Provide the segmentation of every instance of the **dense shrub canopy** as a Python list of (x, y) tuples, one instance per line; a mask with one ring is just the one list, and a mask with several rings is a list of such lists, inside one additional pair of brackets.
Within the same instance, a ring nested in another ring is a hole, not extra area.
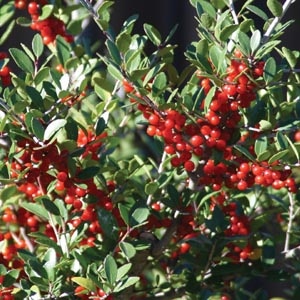
[[(198, 39), (189, 44), (184, 54), (188, 66), (181, 72), (173, 64), (176, 47), (171, 40), (178, 26), (176, 24), (165, 37), (152, 25), (145, 22), (142, 34), (134, 30), (138, 15), (129, 16), (118, 33), (111, 27), (110, 16), (115, 1), (74, 1), (16, 0), (0, 5), (0, 25), (5, 31), (0, 40), (3, 49), (12, 31), (22, 26), (34, 35), (32, 39), (0, 53), (0, 133), (0, 180), (1, 184), (0, 249), (0, 299), (269, 299), (274, 296), (295, 300), (300, 294), (298, 232), (299, 210), (300, 119), (299, 53), (283, 46), (280, 39), (292, 21), (282, 19), (294, 1), (268, 0), (266, 12), (247, 0), (237, 11), (231, 0), (190, 0), (197, 22)], [(83, 30), (88, 22), (95, 22), (103, 34), (92, 47), (84, 43)], [(256, 19), (265, 24), (258, 30)]]

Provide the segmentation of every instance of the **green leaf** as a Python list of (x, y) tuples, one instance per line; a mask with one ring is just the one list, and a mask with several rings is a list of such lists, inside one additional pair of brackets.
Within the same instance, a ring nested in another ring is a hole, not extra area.
[(63, 255), (63, 253), (61, 247), (52, 239), (47, 236), (43, 233), (39, 232), (32, 232), (28, 235), (33, 238), (35, 238), (34, 239), (36, 243), (44, 246), (48, 248), (54, 248), (58, 254)]
[(43, 266), (47, 273), (48, 277), (49, 280), (53, 282), (55, 279), (56, 270), (57, 260), (57, 254), (54, 248), (48, 248), (44, 255), (44, 259), (43, 259), (45, 262)]
[(121, 80), (123, 80), (123, 76), (121, 72), (118, 68), (111, 64), (109, 64), (107, 68), (108, 71), (111, 76), (117, 80), (123, 81)]
[(226, 68), (226, 64), (225, 55), (226, 54), (225, 49), (221, 50), (219, 46), (214, 45), (210, 48), (209, 52), (209, 56), (211, 60), (211, 61), (216, 68), (217, 70), (217, 72), (221, 72), (222, 74), (224, 72)]
[(281, 159), (289, 153), (289, 150), (287, 149), (280, 151), (273, 155), (269, 158), (268, 163), (271, 164)]
[(110, 255), (107, 255), (104, 261), (104, 268), (105, 274), (110, 285), (114, 285), (115, 281), (116, 283), (118, 269), (117, 266), (115, 259)]
[(265, 21), (267, 21), (269, 18), (267, 14), (261, 9), (256, 6), (252, 5), (248, 5), (247, 8), (250, 11), (258, 16)]
[(146, 207), (137, 207), (132, 213), (130, 217), (130, 224), (133, 226), (137, 226), (141, 224), (146, 221), (150, 213), (149, 209)]
[(34, 68), (33, 63), (30, 59), (26, 54), (25, 52), (19, 49), (15, 48), (10, 48), (9, 51), (16, 64), (24, 71), (32, 74), (34, 72)]
[(287, 141), (285, 136), (282, 132), (278, 131), (276, 135), (276, 139), (280, 149), (284, 150), (288, 148), (288, 141)]
[(88, 290), (89, 291), (95, 292), (96, 290), (96, 286), (93, 280), (89, 279), (90, 278), (78, 277), (72, 277), (71, 280), (80, 286), (81, 286)]
[(13, 285), (17, 280), (19, 276), (20, 270), (16, 269), (14, 269), (7, 271), (8, 272), (4, 275), (4, 279), (2, 285), (5, 287), (9, 287)]
[(4, 32), (1, 32), (0, 41), (0, 45), (3, 45), (9, 37), (10, 35), (11, 37), (12, 30), (13, 30), (16, 23), (13, 19), (9, 24), (8, 27), (7, 25)]
[(145, 192), (147, 195), (151, 195), (155, 193), (158, 189), (159, 188), (159, 184), (156, 182), (150, 182), (146, 184), (145, 187)]
[(282, 47), (282, 51), (285, 59), (286, 59), (289, 64), (291, 68), (294, 68), (295, 67), (297, 63), (297, 59), (293, 52), (289, 49), (285, 47)]
[(136, 253), (136, 249), (135, 248), (132, 244), (122, 241), (119, 245), (121, 250), (128, 259), (130, 259), (134, 257)]
[(43, 97), (42, 97), (40, 92), (37, 91), (34, 87), (30, 86), (26, 86), (26, 92), (31, 101), (35, 108), (40, 109), (44, 107), (44, 102)]
[(131, 38), (130, 34), (125, 31), (119, 34), (116, 39), (116, 45), (119, 50), (123, 53), (127, 51), (128, 50), (131, 43)]
[(206, 1), (200, 0), (199, 0), (199, 4), (201, 4), (201, 6), (204, 12), (208, 14), (212, 19), (215, 19), (216, 17), (216, 11), (212, 4)]
[(103, 208), (99, 207), (97, 210), (98, 221), (99, 221), (101, 228), (103, 231), (104, 236), (109, 239), (116, 240), (118, 239), (118, 231), (119, 231), (116, 220), (112, 213), (109, 211)]
[(44, 136), (44, 132), (45, 132), (44, 128), (40, 121), (36, 118), (32, 118), (31, 123), (31, 127), (34, 135), (40, 140), (42, 140)]
[(41, 196), (41, 198), (39, 198), (39, 201), (41, 201), (43, 205), (48, 212), (57, 216), (61, 215), (60, 214), (60, 212), (58, 208), (53, 201), (51, 201), (48, 197), (44, 196)]
[(135, 284), (139, 281), (140, 281), (140, 277), (138, 276), (132, 276), (127, 278), (124, 281), (114, 289), (114, 292), (119, 292)]
[(126, 225), (129, 225), (129, 210), (131, 209), (121, 203), (119, 203), (118, 206), (120, 213), (121, 216)]
[(273, 57), (269, 57), (265, 64), (264, 69), (263, 77), (266, 82), (266, 84), (270, 83), (276, 75), (277, 72), (276, 63), (275, 59)]
[(154, 45), (159, 46), (161, 43), (161, 36), (157, 29), (153, 26), (149, 24), (144, 24), (144, 30), (147, 36)]
[(107, 123), (103, 117), (99, 117), (96, 122), (95, 127), (95, 134), (98, 136), (99, 135), (105, 130), (106, 126)]
[(220, 40), (226, 42), (230, 37), (238, 28), (239, 26), (234, 24), (230, 24), (232, 25), (225, 26), (221, 31), (219, 36)]
[(49, 17), (52, 13), (54, 9), (54, 5), (50, 4), (47, 4), (42, 6), (42, 11), (39, 17), (39, 20), (44, 20)]
[(119, 281), (128, 274), (128, 273), (132, 266), (132, 263), (126, 263), (128, 264), (123, 264), (119, 269), (118, 267), (117, 278), (116, 280)]
[(271, 154), (269, 150), (264, 150), (266, 151), (260, 152), (257, 156), (257, 160), (260, 161), (264, 161), (268, 160)]
[(66, 119), (58, 119), (53, 121), (46, 127), (44, 135), (44, 139), (45, 141), (49, 141), (59, 130), (65, 126), (67, 122)]
[(235, 145), (234, 148), (235, 149), (241, 153), (246, 157), (252, 161), (255, 161), (255, 159), (251, 153), (250, 154), (249, 150), (244, 147), (240, 145)]
[[(106, 31), (108, 29), (109, 25), (110, 16), (109, 7), (110, 7), (115, 3), (112, 1), (103, 1), (99, 7), (97, 11), (99, 18), (97, 21), (100, 27), (103, 31)], [(86, 3), (88, 3), (89, 2), (83, 1), (81, 2)]]
[(71, 48), (68, 42), (66, 42), (64, 38), (62, 36), (58, 35), (56, 38), (56, 51), (57, 57), (60, 63), (64, 66), (66, 62), (71, 56)]
[[(0, 8), (0, 27), (3, 27), (5, 24), (7, 22), (13, 17), (14, 13), (14, 3), (13, 1), (9, 1), (9, 2), (5, 4), (1, 3)], [(2, 31), (1, 32), (2, 34)]]
[(267, 6), (271, 12), (275, 17), (279, 17), (281, 16), (283, 11), (282, 4), (281, 5), (280, 1), (276, 0), (267, 0)]
[(156, 96), (158, 95), (166, 89), (167, 83), (167, 78), (165, 74), (166, 73), (161, 72), (155, 77), (153, 82), (152, 89), (153, 95)]
[(33, 38), (32, 43), (32, 49), (37, 59), (38, 58), (39, 58), (43, 52), (44, 48), (44, 46), (42, 38), (40, 34), (36, 34)]
[(242, 53), (246, 56), (249, 57), (251, 54), (250, 39), (246, 33), (240, 31), (238, 35), (238, 41), (240, 45)]
[(272, 123), (266, 120), (262, 120), (259, 122), (260, 128), (262, 131), (267, 131), (272, 129), (273, 128)]
[(47, 278), (47, 273), (46, 271), (40, 262), (36, 259), (30, 259), (26, 262), (29, 267), (36, 273), (41, 277), (43, 278)]
[(49, 216), (45, 208), (41, 205), (36, 203), (26, 202), (21, 202), (20, 205), (22, 207), (40, 218), (44, 220), (48, 220), (49, 218)]
[(254, 52), (255, 54), (255, 51), (259, 48), (261, 41), (261, 32), (259, 30), (255, 30), (252, 35), (250, 41), (250, 47), (253, 55)]
[(109, 39), (106, 41), (106, 45), (111, 57), (113, 60), (117, 65), (121, 64), (122, 59), (121, 58), (120, 53), (115, 43), (114, 43), (110, 40)]
[(100, 169), (100, 168), (96, 166), (92, 166), (81, 170), (76, 177), (81, 180), (83, 180), (90, 179), (94, 177), (99, 173)]
[(295, 154), (295, 158), (296, 156), (298, 163), (300, 160), (300, 156), (299, 152), (291, 140), (287, 135), (285, 135), (286, 139), (290, 145), (291, 149), (292, 149), (294, 154)]
[(262, 258), (262, 262), (266, 264), (267, 265), (273, 265), (275, 261), (275, 254), (276, 254), (274, 242), (270, 239), (266, 239), (263, 244)]
[(266, 136), (261, 136), (263, 137), (259, 137), (255, 142), (254, 151), (255, 149), (255, 154), (258, 156), (262, 153), (267, 150), (268, 144), (268, 140)]
[(0, 196), (2, 201), (6, 201), (16, 196), (20, 195), (20, 193), (17, 188), (16, 185), (10, 185), (3, 188), (1, 188), (1, 191)]

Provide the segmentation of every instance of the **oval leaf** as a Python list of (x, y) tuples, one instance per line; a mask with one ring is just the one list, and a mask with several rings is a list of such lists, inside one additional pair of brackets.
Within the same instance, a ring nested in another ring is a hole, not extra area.
[(280, 1), (276, 0), (267, 0), (267, 6), (271, 12), (275, 17), (280, 17), (282, 15), (283, 9), (281, 4)]
[(43, 52), (44, 48), (44, 46), (42, 38), (40, 34), (36, 34), (33, 39), (32, 42), (32, 49), (37, 59), (38, 58), (39, 58)]
[(44, 134), (44, 140), (46, 141), (51, 139), (55, 133), (56, 133), (62, 128), (66, 125), (67, 121), (64, 119), (57, 119), (50, 123), (47, 127)]
[(10, 48), (9, 51), (16, 64), (24, 71), (29, 73), (33, 73), (34, 72), (34, 68), (33, 63), (30, 59), (26, 54), (25, 52), (19, 49), (15, 48)]
[(147, 36), (154, 45), (159, 46), (161, 43), (161, 36), (157, 29), (153, 26), (149, 24), (144, 24), (144, 30)]
[(109, 255), (105, 258), (104, 263), (104, 269), (108, 282), (112, 285), (116, 282), (118, 269), (114, 258), (110, 255)]

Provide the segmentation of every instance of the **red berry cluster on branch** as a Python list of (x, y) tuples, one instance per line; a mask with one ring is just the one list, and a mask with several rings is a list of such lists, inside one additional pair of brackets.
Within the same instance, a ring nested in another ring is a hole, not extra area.
[[(291, 171), (282, 167), (277, 161), (271, 166), (264, 162), (253, 162), (246, 157), (242, 157), (234, 148), (234, 142), (241, 145), (245, 142), (244, 137), (237, 141), (231, 138), (239, 135), (242, 115), (241, 110), (247, 109), (256, 98), (256, 92), (264, 83), (262, 78), (264, 67), (264, 61), (250, 62), (242, 57), (237, 50), (227, 69), (225, 78), (221, 78), (222, 83), (216, 90), (207, 105), (205, 97), (199, 110), (190, 115), (171, 109), (160, 111), (143, 102), (143, 97), (137, 107), (148, 121), (147, 134), (151, 136), (160, 136), (165, 143), (164, 150), (167, 154), (172, 155), (171, 162), (172, 166), (178, 168), (183, 167), (189, 174), (196, 186), (210, 186), (216, 191), (225, 187), (243, 190), (251, 187), (255, 184), (266, 186), (271, 186), (277, 189), (286, 188), (292, 192), (296, 191), (295, 181), (290, 177)], [(212, 87), (212, 83), (210, 79), (197, 75), (200, 79), (200, 84), (206, 96)], [(123, 85), (126, 93), (134, 93), (135, 89), (128, 81), (124, 80)], [(252, 144), (256, 140), (252, 134)], [(218, 152), (218, 162), (214, 159)], [(249, 152), (253, 152), (253, 148), (250, 147)], [(140, 97), (137, 92), (135, 97)], [(258, 139), (259, 134), (255, 133)], [(205, 106), (207, 111), (205, 114)]]
[(27, 9), (27, 10), (31, 17), (32, 23), (30, 27), (34, 30), (39, 31), (43, 39), (44, 44), (48, 45), (55, 41), (57, 35), (63, 36), (65, 40), (70, 43), (74, 40), (73, 36), (67, 33), (66, 28), (64, 22), (53, 15), (41, 20), (40, 17), (42, 7), (48, 3), (47, 0), (38, 0), (34, 1), (20, 0), (15, 0), (15, 7), (19, 9)]
[[(82, 241), (82, 245), (95, 245), (91, 239), (97, 234), (102, 232), (96, 211), (99, 206), (111, 212), (114, 208), (113, 204), (109, 196), (112, 188), (112, 182), (102, 189), (97, 186), (92, 178), (83, 179), (78, 175), (82, 170), (81, 166), (76, 167), (75, 174), (71, 175), (69, 171), (68, 158), (70, 154), (68, 150), (60, 149), (56, 142), (42, 146), (29, 139), (22, 139), (17, 142), (17, 154), (10, 162), (10, 177), (15, 180), (19, 191), (24, 194), (25, 201), (34, 202), (37, 197), (46, 195), (54, 199), (59, 198), (64, 201), (73, 217), (70, 221), (70, 226), (75, 229), (80, 223), (85, 222), (90, 225)], [(16, 254), (17, 249), (34, 247), (34, 240), (27, 236), (28, 232), (42, 231), (49, 237), (56, 240), (57, 238), (52, 226), (32, 213), (26, 210), (20, 206), (8, 205), (3, 211), (1, 218), (8, 225), (8, 232), (0, 238), (7, 240), (8, 246), (3, 248), (2, 255), (2, 260), (6, 266), (10, 266), (10, 262), (17, 258)], [(79, 147), (84, 149), (82, 159), (89, 155), (89, 159), (96, 159), (106, 133), (97, 136), (89, 130), (85, 132), (79, 130), (77, 143)], [(9, 231), (10, 226), (14, 227), (14, 233), (12, 236)]]

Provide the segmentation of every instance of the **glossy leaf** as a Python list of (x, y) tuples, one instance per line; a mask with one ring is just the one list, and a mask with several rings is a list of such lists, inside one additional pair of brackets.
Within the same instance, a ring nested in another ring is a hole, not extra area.
[(135, 256), (136, 252), (135, 248), (132, 244), (125, 242), (122, 241), (120, 244), (120, 248), (124, 254), (128, 259), (130, 259)]
[(144, 24), (144, 30), (147, 36), (154, 45), (159, 46), (161, 43), (161, 36), (157, 29), (153, 26), (149, 24)]
[(272, 14), (276, 17), (280, 17), (281, 16), (283, 11), (282, 6), (282, 5), (279, 0), (267, 0), (267, 5)]
[(71, 54), (71, 49), (69, 43), (67, 43), (63, 37), (59, 36), (57, 36), (56, 41), (56, 46), (57, 56), (60, 63), (60, 64), (65, 65), (66, 61), (70, 58)]
[(252, 53), (255, 53), (258, 48), (259, 48), (261, 41), (261, 32), (259, 30), (255, 30), (252, 35), (250, 41), (250, 46)]
[(153, 95), (157, 96), (158, 95), (166, 89), (167, 83), (167, 78), (165, 74), (166, 73), (159, 73), (154, 79), (153, 83), (152, 88)]
[(43, 126), (39, 120), (35, 118), (32, 118), (31, 123), (31, 127), (34, 134), (39, 140), (42, 140), (44, 136), (44, 133), (45, 131)]
[(223, 28), (220, 33), (219, 37), (221, 41), (225, 41), (224, 42), (228, 40), (233, 33), (236, 32), (239, 27), (240, 26), (232, 24), (230, 25), (229, 25)]
[(42, 55), (44, 48), (44, 46), (42, 38), (40, 34), (36, 34), (33, 39), (32, 42), (32, 49), (36, 57), (37, 58), (38, 58)]
[(144, 222), (145, 222), (149, 215), (149, 209), (146, 207), (137, 207), (132, 213), (130, 217), (130, 224), (133, 226), (138, 226)]
[(24, 202), (23, 202), (19, 205), (27, 210), (37, 216), (44, 220), (48, 220), (49, 218), (48, 214), (46, 210), (42, 205), (36, 203)]
[(116, 281), (117, 277), (117, 274), (118, 270), (116, 262), (114, 258), (110, 255), (109, 255), (105, 258), (104, 263), (104, 268), (106, 277), (110, 285), (114, 285)]
[(41, 201), (43, 205), (47, 211), (48, 212), (57, 216), (61, 215), (60, 214), (60, 212), (58, 208), (53, 201), (52, 201), (47, 197), (43, 196), (38, 200)]
[(268, 16), (263, 10), (256, 6), (252, 5), (247, 5), (247, 9), (258, 16), (265, 21), (266, 21), (270, 18)]
[(27, 56), (25, 52), (17, 48), (10, 48), (9, 51), (16, 64), (24, 71), (29, 73), (33, 73), (34, 69), (33, 63), (29, 57)]
[(262, 153), (267, 150), (268, 144), (268, 140), (266, 136), (265, 136), (258, 138), (255, 142), (255, 147), (254, 147), (256, 155), (258, 156)]
[(53, 121), (46, 127), (44, 135), (44, 140), (47, 141), (51, 139), (56, 133), (66, 125), (67, 121), (64, 119), (58, 119)]
[(266, 83), (270, 83), (273, 79), (275, 76), (277, 72), (276, 62), (274, 58), (272, 57), (270, 57), (266, 62), (264, 67), (264, 71), (263, 76), (266, 82)]
[(72, 277), (71, 280), (80, 286), (81, 286), (88, 290), (89, 291), (96, 291), (96, 287), (94, 282), (91, 279), (83, 277)]

